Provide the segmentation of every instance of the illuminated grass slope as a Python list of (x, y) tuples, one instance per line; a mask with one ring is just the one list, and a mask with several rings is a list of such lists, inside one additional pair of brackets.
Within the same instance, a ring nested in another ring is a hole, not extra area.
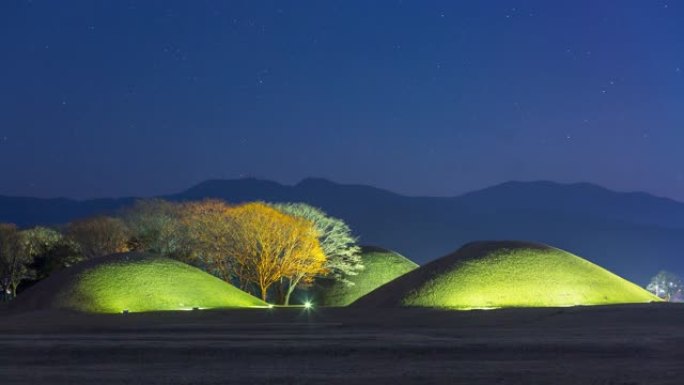
[(339, 282), (335, 281), (322, 284), (316, 292), (315, 297), (316, 304), (320, 306), (347, 306), (362, 296), (372, 291), (388, 282), (417, 268), (417, 264), (401, 255), (395, 252), (381, 248), (366, 246), (362, 248), (362, 260), (365, 268), (358, 274), (347, 278), (355, 285), (348, 286)]
[(508, 307), (543, 307), (658, 302), (657, 297), (636, 285), (588, 261), (569, 253), (549, 246), (519, 242), (475, 242), (467, 245), (450, 255), (443, 257), (397, 279), (358, 300), (354, 306), (408, 306), (464, 309)]
[(127, 253), (98, 258), (62, 271), (37, 284), (19, 297), (17, 305), (21, 308), (40, 309), (65, 309), (97, 313), (119, 313), (123, 311), (138, 312), (172, 310), (190, 310), (195, 307), (202, 308), (239, 308), (259, 306), (267, 306), (261, 300), (215, 277), (187, 264), (175, 260), (135, 253)]

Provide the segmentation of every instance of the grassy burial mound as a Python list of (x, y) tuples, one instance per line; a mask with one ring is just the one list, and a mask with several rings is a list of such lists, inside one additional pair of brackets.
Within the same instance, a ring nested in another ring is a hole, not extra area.
[(636, 303), (645, 303), (660, 300), (644, 289), (588, 261), (569, 253), (549, 246), (520, 242), (476, 242), (465, 246), (454, 253), (434, 261), (385, 285), (358, 300), (354, 306), (410, 306), (465, 309), (507, 307), (542, 307)]
[(238, 308), (260, 306), (267, 306), (264, 302), (215, 277), (187, 264), (175, 260), (136, 253), (127, 253), (98, 258), (59, 272), (34, 286), (18, 297), (15, 307), (19, 310), (64, 309), (97, 313), (119, 313), (125, 310), (136, 312), (174, 310), (190, 310), (194, 308)]
[(317, 288), (315, 296), (317, 305), (324, 306), (347, 306), (362, 296), (395, 279), (417, 268), (417, 264), (401, 255), (395, 252), (377, 247), (363, 246), (361, 256), (365, 268), (356, 275), (347, 278), (355, 284), (351, 286), (335, 281), (324, 282)]

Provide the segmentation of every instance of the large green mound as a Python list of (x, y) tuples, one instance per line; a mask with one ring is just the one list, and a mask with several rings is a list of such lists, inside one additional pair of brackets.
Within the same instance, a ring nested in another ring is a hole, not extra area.
[(364, 269), (354, 276), (348, 277), (349, 281), (355, 283), (351, 286), (335, 281), (322, 283), (317, 289), (315, 295), (317, 305), (324, 306), (347, 306), (359, 298), (387, 283), (417, 268), (417, 264), (401, 255), (395, 252), (378, 247), (364, 246), (362, 248), (361, 257), (364, 265)]
[(193, 308), (236, 308), (260, 306), (267, 306), (264, 302), (215, 277), (187, 264), (175, 260), (136, 253), (127, 253), (98, 258), (62, 271), (35, 285), (17, 298), (16, 308), (25, 310), (46, 309), (63, 309), (99, 313), (119, 313), (125, 310), (136, 312), (174, 310), (189, 310)]
[(409, 306), (465, 309), (507, 307), (544, 307), (586, 305), (597, 305), (653, 302), (659, 299), (638, 286), (588, 261), (569, 253), (549, 246), (520, 242), (475, 242), (467, 245), (452, 254), (436, 260), (393, 281), (358, 300), (354, 306)]

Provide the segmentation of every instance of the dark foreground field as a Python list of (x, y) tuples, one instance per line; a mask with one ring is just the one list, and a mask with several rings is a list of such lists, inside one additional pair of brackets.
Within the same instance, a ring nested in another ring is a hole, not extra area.
[(298, 309), (212, 311), (104, 316), (90, 316), (64, 313), (34, 313), (12, 314), (0, 310), (0, 384), (90, 383), (97, 384), (221, 384), (229, 383), (354, 384), (444, 383), (455, 384), (582, 384), (629, 385), (684, 384), (684, 306), (654, 304), (650, 305), (583, 308), (529, 309), (458, 312), (412, 309), (318, 309), (308, 312)]

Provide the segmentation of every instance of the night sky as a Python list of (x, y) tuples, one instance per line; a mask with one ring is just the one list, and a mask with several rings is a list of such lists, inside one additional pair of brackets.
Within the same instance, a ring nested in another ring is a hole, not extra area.
[(291, 184), (311, 175), (340, 182), (369, 184), (411, 195), (453, 195), (510, 180), (551, 180), (561, 182), (593, 182), (619, 191), (640, 190), (684, 201), (684, 2), (666, 1), (325, 1), (106, 1), (2, 0), (0, 6), (0, 194), (79, 198), (173, 193), (210, 178), (258, 177)]

